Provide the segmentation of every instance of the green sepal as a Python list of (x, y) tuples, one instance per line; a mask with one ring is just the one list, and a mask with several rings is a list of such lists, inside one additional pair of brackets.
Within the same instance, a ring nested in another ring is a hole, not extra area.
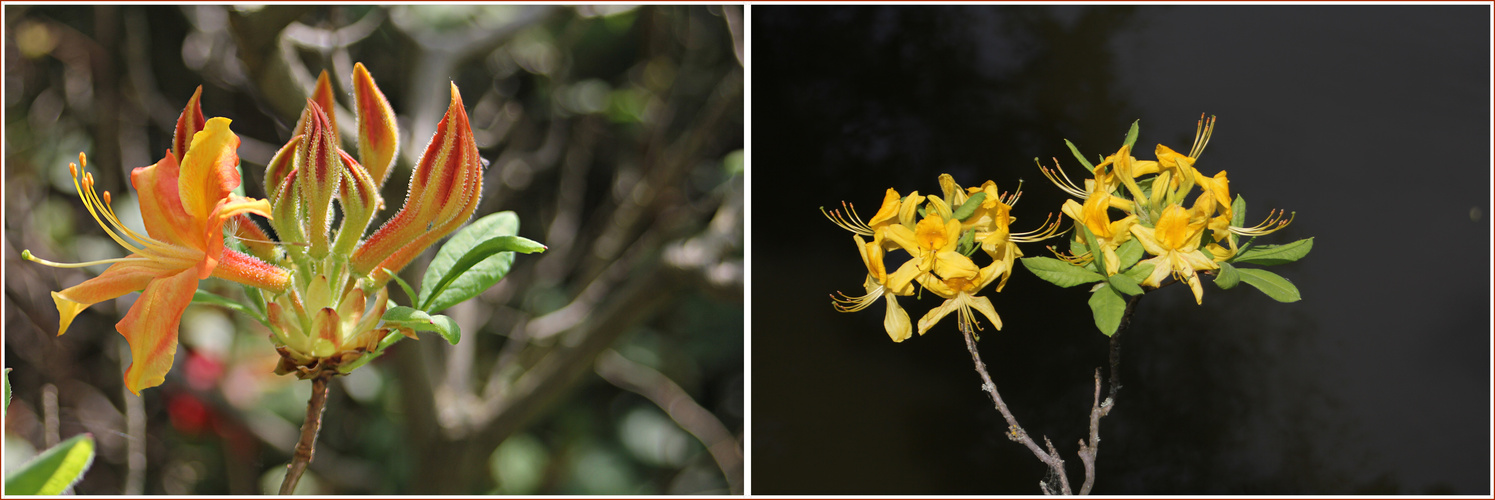
[(1220, 269), (1213, 282), (1221, 289), (1230, 289), (1236, 286), (1240, 282), (1240, 277), (1235, 267), (1227, 262), (1219, 262)]
[(1095, 324), (1100, 331), (1109, 337), (1115, 334), (1125, 313), (1126, 301), (1117, 291), (1110, 286), (1099, 286), (1088, 301), (1093, 313)]
[(1068, 287), (1105, 280), (1105, 277), (1099, 274), (1061, 260), (1047, 257), (1030, 257), (1019, 259), (1028, 270), (1041, 279), (1062, 287)]
[(1107, 280), (1111, 287), (1117, 291), (1129, 295), (1140, 295), (1146, 292), (1139, 286), (1139, 281), (1130, 277), (1123, 273), (1119, 273), (1110, 276)]
[(1290, 281), (1274, 273), (1260, 269), (1244, 268), (1237, 269), (1240, 280), (1255, 287), (1271, 298), (1280, 302), (1289, 303), (1301, 300), (1300, 292)]
[(4, 483), (6, 495), (59, 495), (75, 484), (90, 467), (95, 455), (95, 442), (91, 434), (85, 433), (73, 437), (43, 452), (5, 479)]
[(966, 202), (952, 212), (954, 218), (958, 220), (964, 221), (973, 215), (976, 210), (983, 203), (986, 196), (985, 192), (979, 192), (970, 196)]
[(1314, 237), (1308, 238), (1281, 245), (1260, 245), (1243, 250), (1230, 261), (1238, 263), (1248, 263), (1268, 266), (1284, 264), (1296, 261), (1304, 257), (1311, 251)]
[[(1065, 142), (1068, 147), (1077, 160), (1089, 171), (1093, 171), (1094, 168), (1092, 163), (1086, 160), (1073, 143), (1066, 139)], [(1055, 168), (1059, 168), (1057, 164)]]

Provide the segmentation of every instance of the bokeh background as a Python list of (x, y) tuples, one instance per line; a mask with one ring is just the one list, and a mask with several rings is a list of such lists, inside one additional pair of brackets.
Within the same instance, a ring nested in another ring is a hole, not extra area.
[[(460, 87), (487, 167), (480, 215), (508, 209), (519, 213), (521, 235), (549, 244), (548, 253), (521, 257), (502, 284), (450, 311), (466, 335), (455, 347), (433, 335), (399, 344), (381, 359), (334, 384), (316, 454), (298, 492), (318, 494), (501, 493), (531, 494), (724, 493), (741, 491), (743, 421), (743, 21), (741, 7), (433, 6), (6, 6), (4, 54), (5, 358), (15, 393), (5, 424), (5, 463), (8, 468), (60, 439), (91, 431), (99, 442), (99, 458), (75, 490), (79, 494), (250, 494), (275, 490), (291, 451), (310, 391), (309, 383), (271, 374), (275, 358), (262, 326), (209, 305), (189, 307), (174, 368), (164, 385), (131, 397), (121, 383), (127, 348), (113, 327), (136, 295), (92, 306), (61, 338), (49, 292), (80, 282), (100, 269), (53, 269), (19, 260), (23, 248), (47, 259), (72, 262), (122, 256), (76, 198), (65, 167), (80, 152), (124, 219), (137, 219), (127, 173), (154, 162), (169, 145), (174, 121), (198, 84), (205, 114), (233, 118), (248, 195), (263, 197), (263, 166), (286, 139), (318, 72), (327, 69), (342, 103), (340, 124), (353, 125), (346, 99), (353, 62), (366, 64), (397, 112), (403, 136), (401, 158), (383, 193), (394, 211), (403, 199), (410, 169), (448, 104), (448, 81)], [(209, 279), (211, 291), (237, 297), (235, 286)], [(425, 260), (406, 268), (406, 281), (418, 282)]]
[[(1139, 158), (1161, 143), (1187, 152), (1201, 112), (1219, 116), (1218, 128), (1199, 166), (1207, 174), (1228, 170), (1232, 191), (1246, 196), (1251, 224), (1275, 207), (1297, 212), (1296, 221), (1266, 242), (1316, 237), (1313, 253), (1298, 263), (1271, 268), (1300, 287), (1304, 301), (1282, 305), (1243, 285), (1225, 292), (1207, 283), (1203, 306), (1194, 304), (1186, 287), (1168, 287), (1142, 299), (1122, 343), (1122, 387), (1115, 410), (1101, 423), (1096, 494), (1489, 494), (1491, 482), (1490, 192), (1491, 160), (1490, 6), (757, 6), (752, 10), (753, 178), (752, 486), (755, 494), (1037, 494), (1046, 469), (1023, 447), (1004, 438), (1006, 425), (983, 392), (953, 320), (897, 345), (882, 331), (883, 304), (853, 315), (834, 312), (827, 295), (837, 290), (860, 295), (865, 269), (847, 234), (817, 212), (846, 200), (871, 216), (887, 188), (937, 194), (940, 172), (970, 186), (991, 178), (1006, 191), (1025, 181), (1014, 230), (1033, 229), (1065, 199), (1039, 172), (1034, 157), (1082, 173), (1062, 140), (1070, 139), (1088, 156), (1114, 153), (1132, 121), (1140, 118)], [(1019, 267), (1003, 292), (991, 296), (1006, 326), (981, 335), (981, 352), (1009, 406), (1031, 434), (1049, 436), (1067, 460), (1072, 480), (1083, 476), (1075, 444), (1086, 431), (1094, 368), (1106, 365), (1107, 339), (1092, 326), (1084, 289), (1057, 289)], [(917, 316), (939, 301), (900, 301)], [(1048, 254), (1037, 244), (1023, 247), (1029, 255)]]

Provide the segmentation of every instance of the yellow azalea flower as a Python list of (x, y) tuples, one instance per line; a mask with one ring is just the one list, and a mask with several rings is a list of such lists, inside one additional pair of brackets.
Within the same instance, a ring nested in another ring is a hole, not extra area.
[(912, 295), (914, 291), (912, 283), (905, 284), (901, 289), (890, 290), (883, 284), (886, 280), (886, 272), (882, 261), (883, 249), (880, 240), (868, 243), (858, 235), (853, 235), (869, 273), (864, 283), (865, 295), (854, 297), (843, 294), (839, 297), (833, 296), (833, 305), (839, 312), (853, 312), (865, 309), (880, 298), (886, 297), (888, 303), (884, 324), (886, 331), (895, 342), (900, 342), (912, 336), (911, 324), (908, 315), (897, 303), (896, 295)]
[(901, 197), (895, 189), (890, 188), (886, 191), (884, 200), (878, 212), (867, 222), (862, 222), (852, 204), (843, 202), (844, 215), (840, 210), (825, 211), (822, 207), (822, 213), (835, 224), (855, 234), (871, 236), (880, 228), (896, 223), (912, 228), (914, 226), (918, 206), (925, 198), (916, 191), (905, 197)]
[(1078, 223), (1083, 225), (1093, 234), (1102, 250), (1102, 259), (1107, 277), (1119, 271), (1120, 261), (1114, 250), (1131, 238), (1130, 230), (1136, 223), (1137, 219), (1136, 215), (1129, 215), (1117, 221), (1111, 222), (1108, 212), (1112, 196), (1105, 193), (1096, 193), (1087, 199), (1083, 205), (1067, 199), (1061, 210)]
[(156, 165), (134, 169), (130, 179), (138, 194), (146, 234), (140, 234), (122, 225), (110, 206), (109, 192), (100, 197), (95, 191), (92, 175), (82, 171), (87, 159), (80, 153), (79, 164), (70, 165), (75, 186), (87, 209), (114, 240), (132, 253), (128, 257), (76, 264), (57, 264), (25, 255), (31, 260), (56, 267), (78, 267), (103, 263), (113, 264), (100, 275), (52, 295), (60, 314), (59, 335), (63, 334), (76, 316), (88, 306), (136, 291), (143, 292), (116, 328), (129, 342), (133, 360), (125, 375), (126, 387), (137, 395), (141, 389), (160, 385), (171, 367), (176, 349), (179, 322), (201, 279), (214, 276), (273, 291), (283, 291), (288, 287), (290, 272), (223, 246), (223, 224), (228, 220), (246, 212), (270, 216), (268, 201), (232, 195), (241, 180), (236, 170), (239, 139), (229, 128), (229, 119), (215, 118), (207, 120), (187, 145), (180, 165), (171, 151)]
[[(900, 225), (885, 228), (887, 238), (913, 256), (889, 277), (887, 284), (894, 289), (899, 289), (915, 280), (918, 276), (932, 272), (943, 278), (974, 278), (979, 272), (979, 268), (967, 257), (957, 251), (961, 230), (961, 222), (955, 219), (946, 219), (926, 208), (926, 217), (920, 221), (912, 231)], [(938, 201), (938, 197), (929, 197), (934, 201)]]
[[(1039, 166), (1042, 173), (1064, 192), (1082, 200), (1087, 200), (1094, 193), (1103, 192), (1109, 195), (1114, 192), (1114, 186), (1110, 189), (1096, 189), (1104, 183), (1099, 183), (1094, 179), (1085, 179), (1083, 189), (1073, 182), (1060, 167), (1056, 158), (1055, 167), (1051, 169), (1041, 164)], [(1128, 213), (1135, 213), (1136, 207), (1135, 202), (1118, 196), (1111, 196), (1108, 198), (1110, 206)]]
[[(1000, 292), (1010, 276), (1015, 260), (1024, 255), (1016, 244), (1036, 242), (1055, 236), (1059, 228), (1059, 220), (1055, 220), (1050, 225), (1048, 217), (1039, 228), (1028, 232), (1014, 233), (1010, 232), (1010, 224), (1016, 219), (1010, 215), (1011, 205), (998, 199), (991, 211), (991, 225), (988, 231), (976, 231), (974, 239), (993, 260), (991, 266), (995, 266), (1001, 278), (995, 289)], [(1016, 195), (1008, 200), (1015, 203)]]
[(974, 295), (1001, 274), (995, 265), (982, 269), (973, 279), (963, 278), (947, 278), (940, 280), (928, 275), (920, 275), (920, 283), (928, 290), (947, 299), (938, 307), (929, 311), (925, 316), (920, 319), (918, 332), (921, 336), (951, 312), (957, 312), (960, 330), (973, 332), (981, 329), (980, 323), (976, 321), (975, 312), (979, 312), (989, 320), (997, 330), (1001, 329), (1002, 323), (991, 302), (987, 297)]
[(1171, 205), (1164, 209), (1155, 228), (1150, 228), (1140, 225), (1132, 225), (1130, 230), (1148, 253), (1157, 256), (1146, 261), (1154, 266), (1152, 274), (1143, 281), (1142, 285), (1156, 288), (1170, 274), (1189, 285), (1198, 303), (1202, 303), (1202, 287), (1196, 271), (1219, 269), (1218, 265), (1198, 250), (1206, 221), (1191, 222), (1189, 211), (1178, 205)]

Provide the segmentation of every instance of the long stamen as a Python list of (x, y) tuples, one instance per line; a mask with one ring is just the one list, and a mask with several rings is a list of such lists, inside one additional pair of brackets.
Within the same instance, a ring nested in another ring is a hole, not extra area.
[(1196, 135), (1193, 148), (1192, 148), (1189, 156), (1197, 161), (1197, 160), (1207, 145), (1211, 137), (1216, 119), (1213, 115), (1207, 120), (1204, 119), (1204, 115), (1202, 113), (1199, 123), (1196, 129)]
[[(1053, 213), (1049, 213), (1044, 222), (1039, 228), (1031, 231), (1019, 233), (1013, 233), (1008, 237), (1012, 241), (1024, 243), (1029, 243), (1039, 241), (1050, 238), (1057, 235), (1059, 227), (1062, 221), (1062, 217), (1056, 219)], [(1049, 222), (1053, 219), (1052, 223)]]
[[(75, 187), (85, 207), (111, 238), (132, 253), (140, 253), (139, 249), (126, 241), (118, 235), (101, 219), (98, 211), (95, 207), (95, 203), (98, 203), (97, 195), (93, 191), (93, 180), (91, 174), (83, 172), (80, 180), (78, 164), (70, 163), (69, 167)], [(86, 158), (81, 152), (79, 157), (86, 169)]]
[(880, 285), (864, 296), (853, 297), (837, 291), (842, 296), (831, 295), (833, 302), (833, 307), (840, 312), (852, 312), (859, 311), (868, 307), (883, 295), (884, 291), (884, 287)]
[(1079, 188), (1063, 171), (1055, 157), (1055, 166), (1052, 170), (1048, 167), (1039, 164), (1042, 173), (1062, 190), (1071, 195), (1085, 200), (1089, 195), (1084, 190)]
[[(1272, 233), (1283, 228), (1290, 224), (1295, 217), (1295, 211), (1290, 214), (1284, 210), (1278, 210), (1274, 209), (1269, 215), (1269, 217), (1260, 224), (1249, 228), (1231, 227), (1228, 229), (1233, 233), (1244, 236), (1260, 236)], [(1286, 221), (1282, 218), (1287, 215)]]
[(108, 259), (77, 263), (60, 263), (47, 260), (36, 257), (27, 250), (23, 250), (21, 257), (26, 260), (51, 267), (58, 268), (80, 268), (102, 264), (108, 264), (124, 262), (144, 262), (149, 260), (136, 257), (128, 257)]
[(848, 214), (842, 214), (840, 210), (834, 209), (828, 212), (821, 206), (822, 213), (829, 219), (840, 227), (854, 233), (870, 236), (875, 233), (866, 223), (862, 222), (860, 218), (856, 213), (852, 204), (842, 201), (843, 207)]

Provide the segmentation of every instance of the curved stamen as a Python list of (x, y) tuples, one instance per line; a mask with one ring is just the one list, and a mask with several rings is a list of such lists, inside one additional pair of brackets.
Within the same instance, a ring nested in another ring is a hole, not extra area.
[(1206, 122), (1203, 112), (1196, 128), (1196, 135), (1194, 143), (1189, 156), (1196, 161), (1202, 153), (1210, 139), (1217, 117), (1211, 116)]
[[(1079, 188), (1063, 171), (1055, 157), (1055, 166), (1051, 171), (1049, 167), (1039, 164), (1042, 173), (1062, 190), (1071, 195), (1081, 199), (1088, 199), (1088, 193), (1084, 190)], [(1034, 161), (1037, 162), (1037, 157)]]
[(1023, 180), (1019, 178), (1019, 187), (1013, 192), (1009, 196), (1005, 193), (998, 197), (1000, 201), (1010, 207), (1015, 206), (1022, 193), (1022, 186)]
[(1090, 253), (1088, 252), (1078, 255), (1067, 253), (1061, 253), (1051, 245), (1046, 248), (1059, 259), (1071, 264), (1082, 266), (1090, 263), (1093, 259)]
[[(1260, 236), (1272, 233), (1283, 228), (1290, 224), (1295, 217), (1295, 212), (1289, 213), (1284, 210), (1278, 210), (1274, 209), (1269, 215), (1269, 217), (1260, 224), (1249, 228), (1233, 227), (1229, 228), (1230, 232), (1244, 236)], [(1282, 218), (1287, 215), (1286, 221)]]
[(852, 312), (859, 311), (868, 307), (883, 295), (884, 291), (884, 287), (880, 285), (864, 296), (853, 297), (838, 291), (841, 296), (831, 295), (833, 302), (833, 307), (840, 312)]
[(1038, 229), (1026, 232), (1010, 234), (1009, 239), (1014, 242), (1029, 243), (1039, 241), (1050, 238), (1058, 234), (1058, 229), (1062, 221), (1062, 217), (1055, 218), (1053, 213), (1049, 213), (1044, 222)]
[(875, 233), (866, 223), (862, 222), (860, 218), (856, 213), (852, 204), (842, 201), (843, 207), (848, 214), (842, 214), (840, 210), (834, 209), (828, 212), (821, 206), (822, 213), (835, 224), (842, 228), (857, 234), (871, 236)]

